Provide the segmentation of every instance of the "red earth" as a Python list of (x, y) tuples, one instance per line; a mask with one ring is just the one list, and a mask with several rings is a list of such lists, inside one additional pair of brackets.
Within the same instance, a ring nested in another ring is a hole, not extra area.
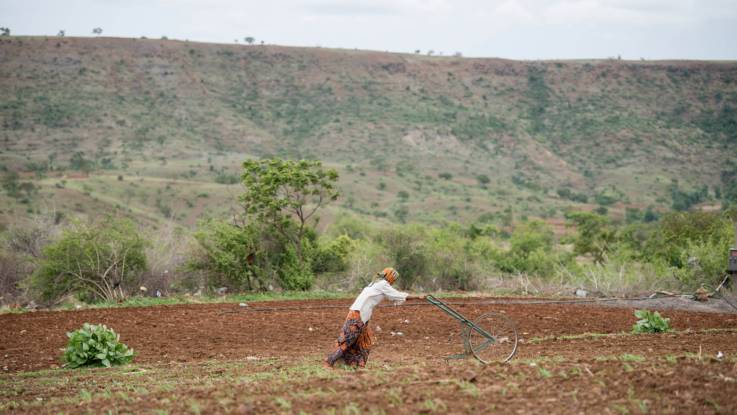
[[(23, 372), (60, 367), (60, 355), (67, 339), (65, 333), (78, 328), (85, 322), (105, 324), (118, 332), (122, 341), (137, 352), (135, 364), (172, 368), (186, 366), (199, 367), (213, 361), (250, 363), (272, 359), (282, 366), (295, 361), (320, 363), (321, 359), (332, 347), (347, 310), (348, 302), (344, 300), (259, 302), (243, 308), (235, 304), (204, 304), (67, 311), (45, 311), (0, 315), (0, 355), (2, 370), (0, 380), (20, 380)], [(645, 372), (621, 370), (630, 355), (635, 365), (664, 357), (683, 360), (685, 356), (705, 357), (710, 362), (719, 352), (731, 359), (737, 358), (737, 314), (692, 312), (680, 310), (661, 311), (671, 319), (674, 333), (651, 335), (569, 336), (587, 333), (629, 333), (634, 322), (633, 309), (567, 304), (475, 304), (485, 299), (456, 299), (454, 307), (470, 318), (490, 311), (503, 312), (516, 322), (521, 341), (514, 362), (555, 360), (555, 371), (564, 372), (578, 365), (615, 378), (627, 379), (619, 395), (640, 384), (648, 391), (662, 387), (674, 400), (661, 401), (657, 394), (642, 402), (662, 403), (663, 412), (690, 412), (698, 408), (711, 412), (737, 411), (737, 364), (716, 367), (725, 380), (708, 400), (680, 399), (698, 393), (716, 374), (707, 376), (699, 364), (684, 362), (680, 375), (673, 376), (673, 370), (653, 365), (651, 375), (668, 380), (664, 386)], [(366, 372), (401, 366), (395, 375), (419, 384), (421, 393), (436, 395), (449, 412), (468, 412), (470, 407), (455, 401), (446, 384), (436, 384), (438, 379), (457, 378), (468, 382), (467, 371), (471, 369), (476, 387), (493, 391), (500, 386), (488, 379), (477, 378), (479, 365), (466, 366), (448, 365), (443, 356), (463, 351), (459, 324), (439, 309), (423, 302), (411, 302), (405, 305), (380, 307), (371, 322), (379, 342), (372, 352)], [(521, 412), (537, 412), (541, 397), (553, 399), (556, 393), (518, 390)], [(611, 399), (591, 397), (594, 403), (584, 400), (582, 406), (551, 406), (553, 412), (597, 412), (607, 407)], [(518, 364), (495, 366), (494, 372), (515, 376), (538, 373), (536, 367)], [(268, 400), (248, 403), (248, 411), (269, 412), (280, 409)], [(353, 386), (322, 379), (308, 386), (349, 391)], [(420, 412), (421, 406), (393, 407), (387, 402), (378, 406), (381, 411), (404, 413)], [(478, 408), (518, 408), (504, 400), (491, 404), (485, 401)], [(279, 393), (277, 385), (269, 393), (268, 382), (248, 391), (253, 394)], [(319, 400), (300, 409), (308, 412), (325, 409), (327, 403)], [(553, 381), (543, 374), (530, 389), (549, 384)], [(407, 372), (407, 364), (422, 367), (421, 374)], [(612, 392), (601, 386), (590, 385), (600, 395)], [(580, 396), (592, 393), (587, 386)], [(371, 385), (376, 381), (359, 376)], [(234, 408), (213, 411), (235, 412)], [(5, 398), (0, 394), (0, 409)]]
[[(84, 323), (104, 324), (115, 329), (123, 342), (137, 351), (137, 363), (187, 362), (219, 358), (309, 356), (325, 352), (332, 346), (350, 304), (343, 300), (311, 300), (307, 301), (279, 301), (255, 303), (245, 309), (235, 304), (201, 304), (131, 308), (96, 309), (73, 311), (47, 311), (0, 315), (2, 369), (7, 372), (44, 369), (58, 366), (60, 353), (67, 341), (66, 333), (80, 327)], [(630, 331), (634, 322), (633, 309), (564, 304), (511, 304), (473, 305), (478, 299), (463, 299), (470, 305), (453, 305), (469, 318), (491, 311), (504, 312), (516, 322), (521, 341), (517, 358), (533, 358), (547, 355), (576, 354), (584, 352), (560, 347), (554, 341), (535, 344), (525, 344), (529, 339), (587, 333), (614, 333)], [(421, 302), (409, 302), (402, 306), (379, 307), (371, 323), (379, 343), (371, 357), (375, 361), (399, 360), (405, 355), (420, 356), (430, 359), (442, 359), (445, 355), (463, 351), (459, 323), (434, 306)], [(601, 348), (642, 354), (657, 353), (697, 352), (700, 344), (704, 353), (737, 349), (734, 334), (703, 334), (693, 333), (675, 344), (663, 344), (662, 337), (607, 339), (589, 345), (601, 354)], [(716, 328), (737, 328), (737, 314), (701, 313), (671, 310), (665, 313), (676, 330), (698, 330)], [(391, 331), (402, 332), (403, 336), (391, 336)]]

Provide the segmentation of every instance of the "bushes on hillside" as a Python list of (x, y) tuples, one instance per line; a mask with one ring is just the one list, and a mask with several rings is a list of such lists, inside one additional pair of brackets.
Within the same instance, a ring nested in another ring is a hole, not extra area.
[(553, 275), (557, 266), (562, 262), (566, 261), (565, 255), (556, 252), (553, 248), (554, 237), (552, 229), (540, 221), (531, 221), (520, 224), (514, 231), (510, 240), (510, 249), (506, 251), (496, 251), (495, 256), (495, 263), (501, 271), (509, 273), (523, 273), (545, 277)]
[(104, 300), (108, 301), (122, 299), (136, 278), (146, 267), (145, 249), (148, 244), (130, 220), (109, 216), (91, 223), (76, 221), (64, 229), (60, 237), (43, 248), (38, 267), (30, 279), (30, 287), (42, 300), (51, 301), (69, 293), (77, 294), (81, 299), (89, 301)]
[[(227, 287), (232, 292), (270, 289), (307, 290), (317, 282), (320, 287), (353, 290), (367, 283), (385, 266), (394, 266), (400, 273), (399, 287), (405, 289), (445, 290), (474, 290), (508, 279), (531, 276), (546, 284), (582, 286), (609, 293), (625, 289), (692, 289), (702, 285), (713, 287), (720, 281), (734, 236), (731, 212), (672, 212), (656, 222), (617, 224), (602, 216), (588, 212), (568, 212), (567, 217), (577, 232), (556, 243), (552, 229), (542, 221), (519, 221), (513, 229), (485, 221), (466, 227), (452, 223), (434, 227), (415, 224), (372, 225), (351, 217), (339, 217), (320, 237), (312, 227), (304, 227), (302, 241), (297, 245), (265, 224), (255, 221), (239, 224), (215, 220), (202, 221), (194, 234), (194, 249), (185, 253), (185, 244), (167, 244), (166, 261), (153, 263), (147, 274), (147, 240), (170, 241), (174, 238), (187, 240), (171, 230), (170, 236), (160, 239), (142, 236), (129, 220), (110, 217), (90, 223), (72, 222), (57, 238), (50, 234), (38, 239), (33, 232), (19, 233), (14, 237), (12, 246), (25, 257), (38, 259), (22, 263), (37, 266), (26, 286), (42, 300), (52, 301), (70, 292), (87, 301), (121, 299), (135, 288), (141, 277), (175, 267), (188, 257), (187, 266), (171, 270), (178, 275), (161, 281), (162, 288), (194, 290)], [(3, 263), (16, 266), (21, 258), (16, 251), (6, 249), (0, 256)], [(17, 273), (9, 277), (1, 275), (0, 285), (5, 292), (18, 285)], [(149, 250), (148, 255), (162, 256), (162, 250)], [(302, 247), (301, 260), (296, 251), (296, 246)], [(293, 222), (283, 226), (299, 226)]]
[(375, 241), (384, 248), (387, 267), (390, 264), (400, 272), (401, 278), (399, 283), (400, 287), (407, 288), (411, 287), (420, 276), (424, 274), (428, 263), (428, 259), (426, 247), (426, 240), (425, 227), (417, 225), (410, 225), (402, 226), (398, 225), (384, 229), (377, 233)]
[(437, 227), (415, 225), (395, 225), (358, 231), (359, 226), (352, 220), (342, 218), (334, 225), (342, 231), (353, 230), (357, 238), (354, 242), (357, 246), (348, 257), (348, 268), (350, 277), (357, 286), (367, 282), (365, 275), (390, 265), (395, 267), (400, 273), (399, 287), (406, 288), (467, 290), (481, 288), (486, 278), (507, 274), (529, 274), (544, 277), (554, 275), (556, 269), (570, 261), (570, 256), (553, 248), (553, 232), (547, 225), (538, 221), (524, 222), (516, 228), (508, 244), (498, 238), (498, 228), (492, 225), (476, 225), (466, 228), (453, 224)]
[(312, 271), (316, 273), (333, 272), (339, 272), (345, 270), (348, 266), (347, 261), (348, 255), (354, 246), (354, 241), (348, 236), (344, 234), (334, 239), (325, 238), (326, 240), (320, 241), (317, 245), (313, 253), (311, 262), (312, 266)]
[(316, 273), (337, 272), (345, 270), (347, 266), (347, 257), (353, 246), (353, 241), (350, 237), (343, 235), (333, 239), (326, 238), (319, 242), (313, 229), (307, 229), (301, 245), (303, 252), (302, 261), (298, 257), (293, 244), (280, 235), (271, 232), (269, 227), (253, 223), (238, 225), (218, 220), (209, 220), (201, 223), (195, 237), (197, 244), (188, 263), (188, 269), (203, 273), (206, 286), (211, 289), (226, 287), (232, 291), (253, 290), (266, 290), (270, 285), (290, 290), (306, 290), (312, 287)]
[(189, 269), (203, 272), (206, 276), (206, 282), (209, 288), (226, 287), (236, 291), (243, 290), (254, 290), (263, 287), (266, 283), (263, 273), (257, 270), (256, 256), (261, 256), (260, 231), (254, 226), (239, 227), (223, 221), (215, 220), (210, 220), (201, 223), (194, 235), (198, 246), (188, 263)]
[(622, 269), (642, 268), (644, 264), (649, 264), (650, 272), (656, 274), (662, 284), (680, 288), (692, 289), (702, 285), (715, 286), (723, 275), (729, 249), (734, 240), (734, 229), (728, 213), (692, 211), (694, 212), (671, 212), (657, 222), (616, 227), (605, 218), (587, 212), (578, 212), (567, 215), (570, 221), (577, 225), (577, 234), (574, 241), (575, 253), (579, 255), (589, 255), (599, 264), (613, 262)]
[(596, 263), (603, 263), (605, 254), (611, 249), (616, 237), (616, 233), (611, 226), (607, 217), (593, 213), (587, 212), (573, 212), (566, 215), (566, 218), (576, 226), (577, 232), (577, 236), (574, 243), (574, 253), (578, 255), (582, 255), (591, 254)]

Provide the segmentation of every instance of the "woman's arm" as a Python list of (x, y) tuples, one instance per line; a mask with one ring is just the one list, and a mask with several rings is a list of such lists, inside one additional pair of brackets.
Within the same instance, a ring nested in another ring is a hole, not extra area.
[(396, 304), (400, 304), (406, 300), (409, 294), (404, 292), (399, 291), (392, 287), (388, 282), (384, 281), (383, 283), (377, 284), (375, 286), (388, 300), (393, 302)]

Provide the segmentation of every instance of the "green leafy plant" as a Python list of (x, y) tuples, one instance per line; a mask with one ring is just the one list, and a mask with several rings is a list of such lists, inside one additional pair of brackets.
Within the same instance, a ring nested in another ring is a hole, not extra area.
[(662, 317), (657, 311), (653, 312), (648, 310), (636, 310), (634, 313), (639, 320), (633, 325), (632, 333), (651, 333), (666, 332), (670, 330), (670, 319)]
[(85, 366), (103, 367), (108, 367), (130, 363), (135, 355), (134, 350), (129, 348), (124, 344), (119, 341), (119, 336), (114, 330), (103, 325), (96, 325), (85, 323), (81, 329), (66, 334), (69, 339), (68, 345), (65, 350), (63, 358), (67, 367), (74, 368)]

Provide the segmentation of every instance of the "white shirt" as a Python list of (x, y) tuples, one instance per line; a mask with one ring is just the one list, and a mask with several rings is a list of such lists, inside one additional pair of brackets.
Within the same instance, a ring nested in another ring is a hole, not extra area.
[(365, 323), (370, 320), (374, 307), (383, 301), (385, 298), (393, 302), (397, 305), (403, 303), (408, 295), (408, 293), (401, 292), (392, 287), (387, 280), (381, 279), (364, 288), (351, 306), (349, 310), (355, 310), (360, 312), (361, 320)]

